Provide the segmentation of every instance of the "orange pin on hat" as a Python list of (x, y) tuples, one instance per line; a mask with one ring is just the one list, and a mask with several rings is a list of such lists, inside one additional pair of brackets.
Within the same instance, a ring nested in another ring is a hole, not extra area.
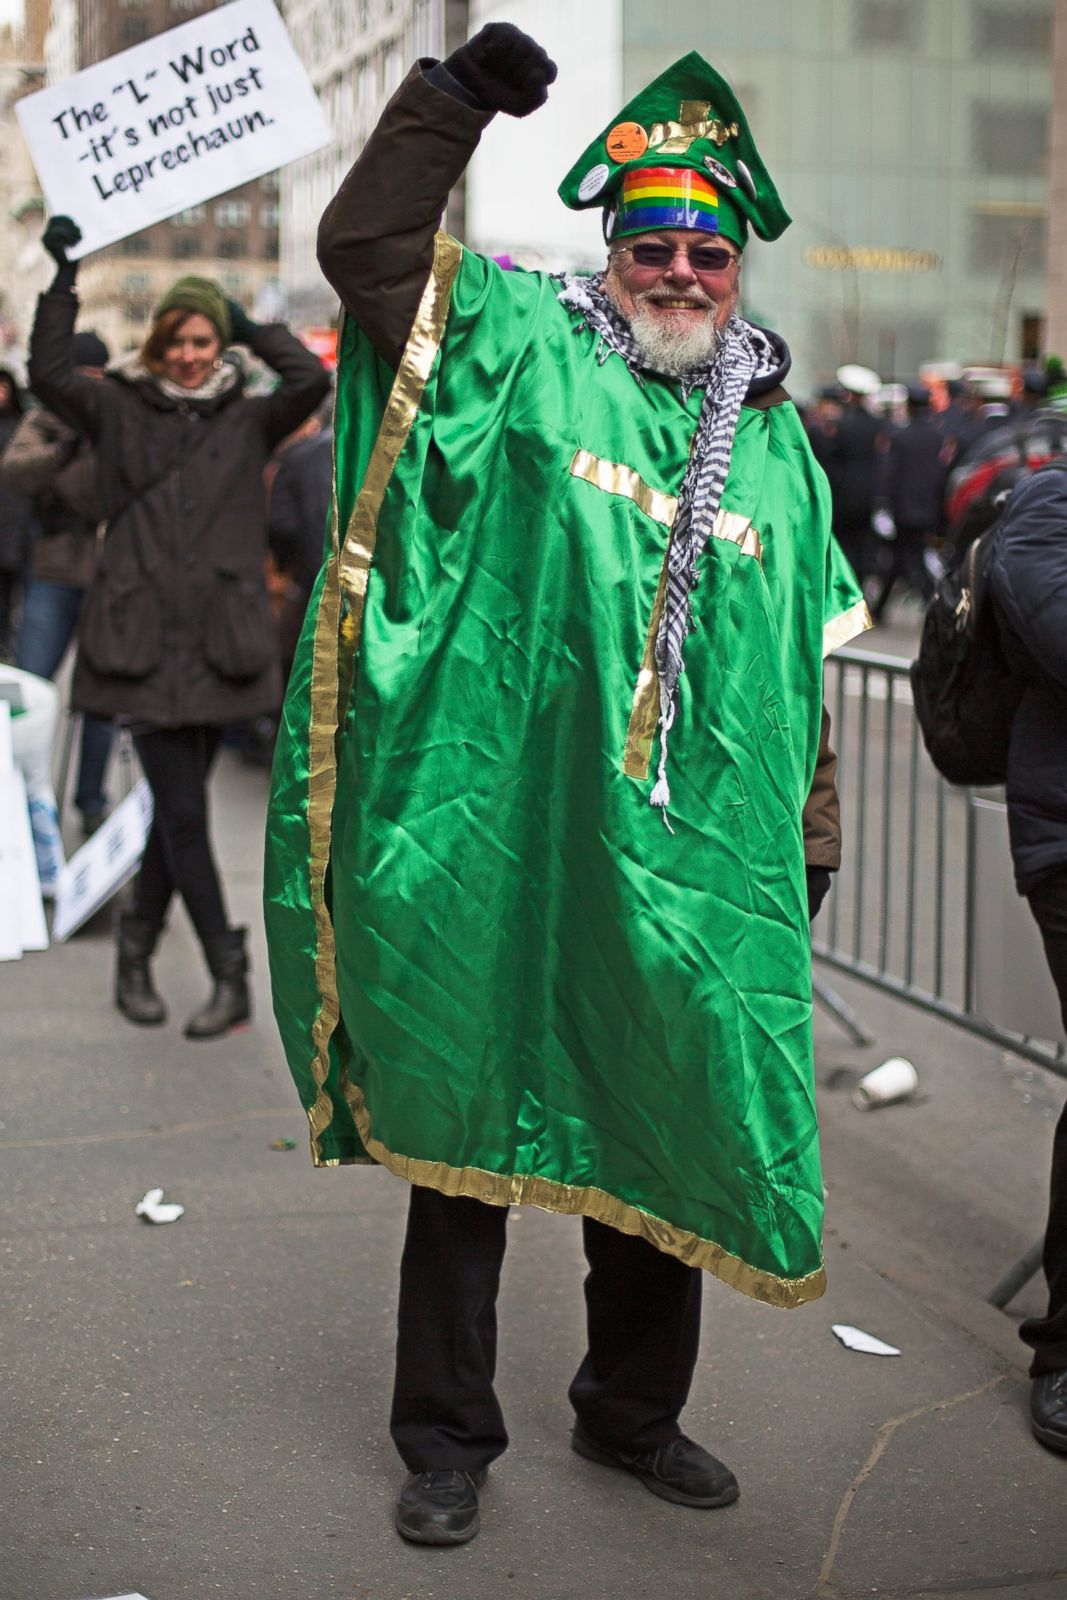
[(625, 163), (642, 155), (648, 147), (648, 134), (640, 124), (635, 122), (621, 122), (613, 127), (608, 134), (605, 142), (608, 155), (617, 163)]

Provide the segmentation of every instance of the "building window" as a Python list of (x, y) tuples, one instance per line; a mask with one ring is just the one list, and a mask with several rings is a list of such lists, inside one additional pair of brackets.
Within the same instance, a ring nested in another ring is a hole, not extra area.
[(260, 191), (265, 195), (277, 195), (280, 191), (280, 174), (275, 171), (263, 175), (259, 181)]
[(127, 17), (121, 22), (119, 30), (119, 40), (121, 45), (128, 46), (142, 42), (148, 37), (149, 29), (147, 20), (141, 17)]
[(144, 294), (151, 287), (151, 279), (149, 273), (137, 272), (129, 272), (122, 278), (122, 289), (125, 294), (134, 295)]
[(970, 260), (973, 270), (990, 273), (1005, 273), (1014, 271), (1020, 275), (1032, 275), (1044, 272), (1047, 226), (1044, 216), (1029, 216), (977, 213), (971, 219)]
[(262, 259), (275, 262), (279, 256), (279, 239), (277, 233), (268, 233), (263, 238), (261, 248)]
[(206, 218), (207, 213), (205, 205), (198, 205), (175, 214), (171, 219), (171, 226), (179, 228), (191, 227), (201, 224)]
[(251, 221), (251, 204), (246, 201), (234, 201), (230, 200), (217, 203), (214, 208), (214, 220), (219, 227), (238, 227), (245, 226)]
[(121, 241), (118, 248), (121, 254), (125, 256), (144, 256), (152, 253), (150, 236), (144, 232), (130, 236)]
[(919, 11), (917, 0), (856, 0), (853, 17), (854, 42), (858, 49), (882, 48), (915, 49), (918, 37)]
[(227, 294), (236, 298), (244, 294), (245, 282), (243, 274), (232, 272), (223, 272), (220, 277), (221, 284)]
[(1041, 358), (1044, 340), (1044, 318), (1039, 312), (1022, 313), (1020, 324), (1020, 356), (1023, 361), (1034, 362)]
[(125, 307), (125, 318), (128, 323), (144, 325), (151, 319), (152, 309), (151, 301), (144, 298), (136, 298), (128, 301)]
[(220, 259), (232, 260), (244, 257), (247, 253), (247, 242), (244, 234), (233, 233), (220, 238), (217, 243), (217, 254)]
[(1048, 145), (1048, 113), (1046, 108), (1006, 103), (977, 102), (972, 105), (972, 139), (975, 169), (986, 173), (1017, 176), (1045, 174)]
[(183, 234), (174, 240), (172, 248), (173, 258), (181, 260), (193, 258), (199, 256), (202, 252), (201, 240), (199, 234)]
[(200, 13), (208, 8), (204, 0), (170, 0), (170, 8), (173, 13)]
[(1051, 49), (1051, 11), (1049, 6), (1025, 6), (986, 3), (974, 6), (974, 52), (980, 56), (1047, 54)]
[(280, 214), (280, 207), (278, 203), (272, 203), (260, 207), (259, 216), (260, 226), (265, 229), (278, 229)]

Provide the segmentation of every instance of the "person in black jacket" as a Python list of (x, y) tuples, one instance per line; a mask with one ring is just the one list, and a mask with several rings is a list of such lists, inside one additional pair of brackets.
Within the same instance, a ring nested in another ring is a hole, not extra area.
[[(1039, 927), (1067, 1029), (1067, 459), (1061, 458), (1036, 471), (1016, 485), (1005, 507), (991, 567), (990, 588), (1008, 661), (1025, 685), (1010, 735), (1006, 790), (1010, 836), (1017, 887), (1027, 899)], [(1067, 1106), (1055, 1132), (1043, 1263), (1049, 1291), (1048, 1314), (1022, 1323), (1019, 1334), (1032, 1350), (1031, 1420), (1035, 1436), (1048, 1447), (1067, 1454)]]
[[(0, 459), (0, 483), (31, 498), (37, 533), (25, 592), (16, 647), (16, 666), (41, 677), (54, 678), (72, 641), (95, 562), (101, 516), (96, 487), (96, 465), (91, 443), (41, 406), (26, 412)], [(96, 831), (107, 815), (105, 776), (113, 740), (110, 723), (88, 716), (82, 719), (79, 766), (74, 799), (86, 838)], [(81, 372), (99, 379), (109, 360), (108, 348), (93, 332), (75, 333), (72, 346), (74, 360)]]
[(279, 571), (288, 576), (291, 587), (280, 623), (283, 677), (288, 678), (308, 601), (322, 564), (327, 522), (332, 493), (333, 467), (333, 432), (330, 414), (313, 422), (306, 436), (296, 439), (284, 449), (270, 491), (269, 530), (270, 548)]
[(934, 582), (925, 560), (934, 537), (940, 532), (947, 470), (947, 452), (944, 440), (931, 413), (929, 392), (921, 385), (911, 385), (908, 391), (908, 421), (888, 435), (884, 459), (884, 493), (896, 533), (889, 546), (890, 564), (883, 577), (882, 588), (871, 608), (875, 621), (881, 621), (895, 584), (900, 579), (924, 601), (933, 594)]
[[(148, 967), (175, 891), (183, 898), (215, 983), (209, 1001), (185, 1024), (187, 1038), (210, 1039), (249, 1019), (245, 931), (229, 923), (209, 838), (207, 782), (224, 726), (274, 709), (281, 693), (275, 634), (265, 580), (267, 533), (262, 474), (270, 453), (321, 401), (330, 381), (320, 364), (284, 326), (258, 326), (209, 279), (181, 278), (161, 301), (141, 352), (97, 381), (84, 377), (73, 365), (76, 267), (65, 254), (81, 237), (72, 219), (55, 217), (42, 239), (58, 265), (55, 281), (39, 301), (30, 343), (30, 385), (44, 404), (91, 439), (96, 454), (100, 497), (109, 528), (82, 613), (72, 695), (75, 710), (128, 723), (155, 801), (153, 823), (135, 888), (133, 913), (120, 922), (115, 1003), (130, 1021), (150, 1025), (164, 1022), (166, 1013)], [(245, 397), (241, 367), (223, 354), (231, 342), (246, 343), (282, 380), (269, 396)]]
[(831, 486), (834, 533), (862, 585), (876, 569), (875, 542), (871, 529), (880, 450), (885, 440), (885, 425), (867, 409), (867, 402), (880, 386), (880, 378), (870, 369), (851, 364), (838, 368), (837, 380), (845, 396), (845, 404), (823, 463)]
[[(5, 484), (0, 484), (0, 660), (10, 659), (13, 620), (17, 596), (30, 548), (33, 528), (32, 505), (28, 497)], [(0, 368), (0, 453), (4, 450), (18, 427), (23, 413), (23, 403), (13, 372)]]

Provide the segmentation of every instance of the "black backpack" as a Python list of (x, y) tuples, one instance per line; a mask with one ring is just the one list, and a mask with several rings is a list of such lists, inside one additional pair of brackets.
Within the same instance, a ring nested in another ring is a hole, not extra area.
[(1023, 682), (1011, 673), (1002, 647), (993, 606), (987, 594), (989, 570), (1000, 525), (998, 520), (967, 547), (961, 558), (943, 577), (925, 613), (917, 659), (911, 663), (910, 673), (915, 709), (926, 748), (937, 770), (953, 784), (987, 786), (1005, 782), (1010, 731), (1022, 694)]

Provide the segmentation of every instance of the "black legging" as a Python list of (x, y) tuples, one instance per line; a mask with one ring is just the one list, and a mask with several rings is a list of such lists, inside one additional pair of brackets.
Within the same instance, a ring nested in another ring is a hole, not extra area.
[[(1046, 1317), (1030, 1319), (1020, 1326), (1020, 1336), (1035, 1351), (1030, 1374), (1036, 1376), (1052, 1371), (1067, 1370), (1067, 1108), (1066, 1104), (1055, 1131), (1050, 1182), (1050, 1202), (1042, 1262), (1049, 1289), (1049, 1305)], [(1041, 880), (1027, 897), (1041, 931), (1047, 960), (1058, 991), (1065, 1029), (1067, 1025), (1067, 868), (1060, 868)]]
[(178, 728), (145, 730), (134, 734), (134, 742), (154, 799), (154, 817), (134, 892), (134, 914), (161, 928), (174, 892), (181, 896), (202, 945), (226, 932), (228, 923), (209, 835), (207, 781), (222, 736), (220, 727), (187, 726)]

